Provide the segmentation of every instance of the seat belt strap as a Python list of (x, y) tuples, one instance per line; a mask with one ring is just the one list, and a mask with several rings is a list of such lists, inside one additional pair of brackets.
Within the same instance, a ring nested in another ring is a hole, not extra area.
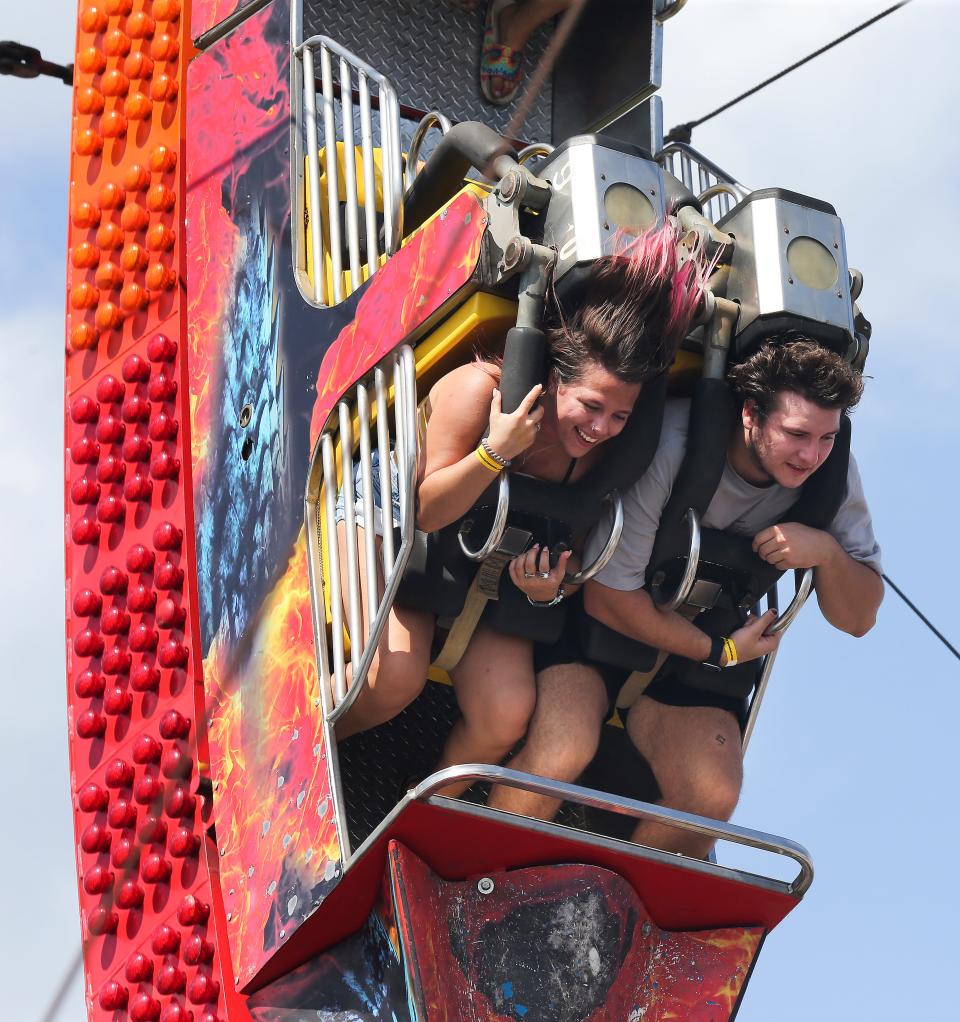
[(508, 526), (499, 546), (480, 566), (467, 592), (463, 608), (452, 624), (440, 653), (433, 663), (434, 667), (448, 672), (457, 666), (471, 640), (488, 601), (498, 599), (501, 576), (511, 560), (526, 550), (532, 535), (527, 531)]

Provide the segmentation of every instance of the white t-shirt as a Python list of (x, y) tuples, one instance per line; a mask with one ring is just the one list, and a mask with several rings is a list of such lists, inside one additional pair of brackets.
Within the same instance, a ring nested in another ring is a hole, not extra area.
[[(620, 543), (611, 561), (595, 578), (613, 590), (631, 591), (642, 587), (662, 512), (668, 500), (685, 453), (690, 405), (688, 398), (667, 401), (658, 449), (646, 473), (623, 495), (624, 527)], [(727, 462), (717, 489), (702, 520), (703, 526), (749, 537), (778, 522), (800, 497), (801, 488), (791, 489), (775, 484), (764, 487), (754, 486), (740, 477)], [(856, 463), (850, 455), (846, 496), (828, 530), (851, 557), (881, 573), (880, 549), (875, 539), (870, 515)], [(610, 531), (611, 515), (609, 511), (588, 537), (583, 562), (588, 564), (598, 555)]]

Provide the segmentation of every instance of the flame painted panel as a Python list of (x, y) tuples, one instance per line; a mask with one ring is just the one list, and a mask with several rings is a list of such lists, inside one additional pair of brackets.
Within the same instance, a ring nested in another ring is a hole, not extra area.
[(340, 855), (330, 799), (322, 735), (303, 524), (303, 505), (316, 374), (325, 349), (352, 315), (352, 306), (322, 313), (305, 305), (293, 280), (290, 237), (289, 72), (289, 5), (277, 1), (191, 63), (189, 77), (189, 137), (203, 141), (188, 151), (187, 253), (190, 380), (199, 608), (222, 891), (234, 965), (242, 986), (323, 898), (339, 877)]

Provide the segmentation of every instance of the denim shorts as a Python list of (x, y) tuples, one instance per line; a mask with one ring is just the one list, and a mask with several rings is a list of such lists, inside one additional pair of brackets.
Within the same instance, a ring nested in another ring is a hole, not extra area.
[[(381, 485), (379, 463), (379, 451), (374, 449), (371, 454), (375, 530), (378, 535), (383, 534)], [(399, 476), (395, 460), (391, 453), (390, 465), (392, 508), (392, 523), (395, 528), (400, 528)], [(364, 521), (363, 484), (360, 464), (356, 463), (354, 470), (354, 508), (358, 526), (363, 527)], [(341, 490), (337, 501), (335, 518), (338, 523), (345, 520), (345, 502), (344, 489)]]

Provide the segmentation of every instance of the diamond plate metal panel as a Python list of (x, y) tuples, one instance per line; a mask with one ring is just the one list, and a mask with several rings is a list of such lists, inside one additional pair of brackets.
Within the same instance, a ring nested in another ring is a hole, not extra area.
[[(549, 80), (532, 105), (523, 124), (511, 124), (517, 104), (501, 108), (487, 103), (480, 92), (478, 71), (485, 5), (468, 14), (445, 0), (368, 0), (362, 5), (353, 0), (303, 0), (303, 37), (322, 33), (340, 42), (393, 81), (402, 104), (421, 110), (439, 109), (453, 120), (479, 120), (513, 137), (530, 141), (550, 141), (552, 104)], [(550, 23), (536, 32), (525, 49), (527, 80), (546, 49), (554, 26)]]

